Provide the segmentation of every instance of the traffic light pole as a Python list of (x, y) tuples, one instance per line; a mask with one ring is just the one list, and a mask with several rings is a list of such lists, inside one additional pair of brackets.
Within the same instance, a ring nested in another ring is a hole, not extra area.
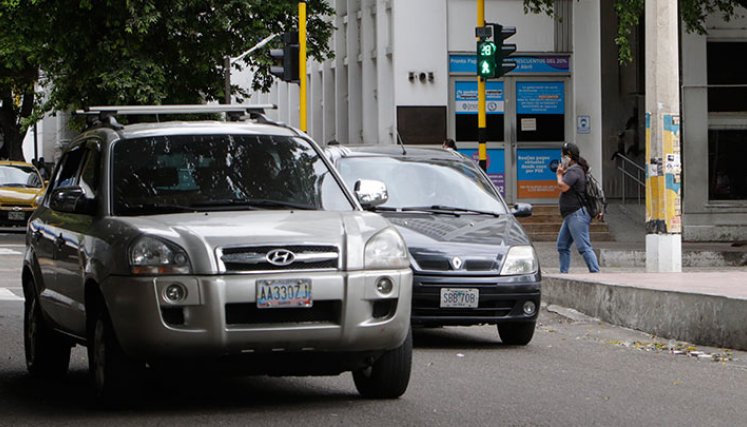
[(306, 0), (299, 0), (299, 59), (299, 82), (300, 86), (299, 95), (299, 114), (300, 130), (307, 133), (307, 80), (306, 69), (307, 47), (307, 31), (306, 24), (307, 16), (306, 5)]
[[(485, 171), (487, 170), (487, 158), (486, 141), (487, 137), (486, 120), (486, 81), (480, 76), (477, 77), (478, 91), (478, 162), (480, 167)], [(477, 27), (485, 27), (485, 0), (477, 0)]]

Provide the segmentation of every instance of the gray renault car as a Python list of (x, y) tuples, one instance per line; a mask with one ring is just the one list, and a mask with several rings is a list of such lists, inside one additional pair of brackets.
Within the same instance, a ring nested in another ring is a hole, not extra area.
[(385, 217), (400, 230), (409, 248), (413, 275), (412, 321), (414, 325), (431, 326), (496, 324), (502, 343), (512, 345), (527, 345), (533, 337), (541, 299), (541, 274), (538, 260), (530, 239), (515, 217), (531, 215), (531, 204), (519, 203), (510, 209), (484, 172), (471, 160), (455, 151), (397, 146), (328, 146), (326, 152), (350, 187), (356, 189), (358, 181), (371, 179), (383, 181), (389, 192), (388, 202), (368, 208)]
[[(28, 370), (37, 376), (61, 375), (67, 372), (72, 345), (87, 345), (90, 370), (97, 396), (104, 400), (115, 399), (133, 388), (145, 370), (179, 366), (214, 367), (242, 374), (299, 375), (333, 375), (352, 370), (355, 386), (364, 397), (396, 398), (405, 392), (410, 374), (412, 344), (410, 321), (412, 275), (406, 246), (399, 232), (380, 216), (360, 208), (386, 202), (386, 190), (380, 182), (360, 181), (358, 195), (352, 195), (314, 142), (299, 131), (267, 120), (259, 111), (242, 107), (190, 108), (109, 107), (87, 110), (98, 115), (94, 125), (73, 141), (64, 152), (51, 178), (49, 190), (28, 224), (22, 279), (25, 301), (24, 339)], [(182, 112), (222, 112), (238, 121), (167, 122), (121, 126), (112, 117), (122, 114), (165, 114)]]

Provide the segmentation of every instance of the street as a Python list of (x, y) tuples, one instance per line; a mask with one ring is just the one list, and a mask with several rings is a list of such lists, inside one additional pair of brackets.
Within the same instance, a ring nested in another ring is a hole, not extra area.
[(445, 425), (738, 425), (744, 422), (747, 391), (747, 353), (718, 349), (696, 348), (711, 357), (696, 357), (692, 351), (676, 354), (669, 350), (667, 341), (634, 331), (614, 327), (559, 307), (544, 307), (534, 339), (527, 347), (502, 346), (494, 327), (452, 328), (416, 330), (412, 375), (407, 393), (399, 400), (368, 400), (358, 397), (349, 373), (336, 377), (284, 377), (206, 378), (195, 380), (193, 372), (180, 378), (154, 379), (124, 410), (106, 410), (94, 407), (88, 382), (86, 348), (75, 347), (68, 376), (58, 381), (32, 379), (25, 369), (22, 330), (23, 317), (19, 278), (23, 247), (23, 234), (1, 234), (0, 243), (0, 425), (178, 425), (195, 424), (248, 425)]

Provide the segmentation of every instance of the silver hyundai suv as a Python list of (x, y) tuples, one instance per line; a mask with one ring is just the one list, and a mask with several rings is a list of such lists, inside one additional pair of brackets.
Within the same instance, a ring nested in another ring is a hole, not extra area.
[[(385, 219), (360, 208), (386, 201), (386, 188), (377, 181), (360, 181), (353, 197), (316, 144), (300, 131), (272, 122), (251, 108), (251, 118), (235, 121), (168, 122), (120, 126), (112, 116), (127, 113), (152, 113), (152, 109), (113, 107), (89, 110), (100, 115), (95, 124), (71, 143), (56, 166), (47, 192), (28, 224), (22, 280), (25, 297), (25, 350), (28, 369), (34, 375), (63, 375), (68, 368), (72, 345), (87, 345), (90, 370), (97, 396), (105, 401), (121, 397), (147, 369), (178, 366), (226, 367), (234, 373), (282, 375), (333, 375), (352, 370), (355, 386), (364, 397), (395, 398), (404, 393), (409, 382), (412, 345), (410, 317), (412, 279), (407, 249), (401, 235)], [(221, 111), (234, 118), (238, 107), (202, 106), (195, 109), (154, 109), (159, 113)]]

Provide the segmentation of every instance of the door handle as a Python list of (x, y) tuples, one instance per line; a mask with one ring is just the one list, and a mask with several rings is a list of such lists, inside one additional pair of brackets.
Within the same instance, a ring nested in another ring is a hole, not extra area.
[(55, 240), (55, 244), (58, 249), (62, 249), (65, 243), (65, 240), (62, 234), (60, 234)]

